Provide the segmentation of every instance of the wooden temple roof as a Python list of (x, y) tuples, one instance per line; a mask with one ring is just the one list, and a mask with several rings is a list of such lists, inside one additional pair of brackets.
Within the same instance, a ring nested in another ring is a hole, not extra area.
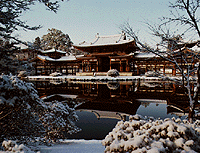
[(64, 51), (58, 50), (54, 48), (53, 49), (47, 50), (40, 50), (41, 53), (46, 54), (53, 53), (57, 53), (55, 52), (62, 54), (66, 54), (66, 52)]
[(46, 62), (72, 62), (72, 61), (76, 62), (77, 60), (77, 58), (79, 58), (83, 56), (84, 55), (72, 56), (74, 55), (64, 56), (60, 57), (62, 58), (56, 59), (52, 58), (48, 56), (38, 55), (37, 55), (36, 59), (31, 60), (34, 61), (40, 60)]
[(95, 40), (90, 43), (85, 42), (85, 41), (76, 45), (72, 45), (74, 46), (74, 48), (87, 52), (91, 53), (98, 52), (105, 52), (126, 51), (126, 50), (131, 48), (133, 50), (139, 49), (136, 44), (134, 40), (127, 40), (126, 37), (125, 33), (121, 33), (121, 34), (105, 36), (99, 36), (101, 35), (97, 34)]

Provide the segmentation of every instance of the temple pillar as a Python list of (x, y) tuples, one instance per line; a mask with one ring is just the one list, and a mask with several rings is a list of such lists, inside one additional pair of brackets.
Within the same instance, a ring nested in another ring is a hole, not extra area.
[(157, 62), (155, 62), (155, 66), (154, 64), (155, 68), (154, 70), (156, 73), (157, 69)]
[(44, 73), (46, 76), (47, 71), (46, 73), (46, 63), (44, 61)]
[(84, 61), (82, 61), (82, 72), (84, 72)]
[(97, 62), (96, 71), (97, 73), (99, 69), (98, 70), (99, 64), (99, 60), (97, 58)]
[(129, 61), (127, 58), (126, 63), (126, 72), (130, 72), (130, 68)]
[(68, 75), (68, 64), (66, 64), (66, 75)]
[(165, 76), (165, 70), (166, 66), (164, 61), (163, 69), (163, 73)]
[(124, 71), (123, 70), (123, 68), (122, 63), (120, 58), (120, 72)]
[(173, 64), (172, 75), (172, 76), (176, 76), (176, 68), (175, 64)]
[(112, 69), (111, 62), (111, 57), (110, 60), (110, 71)]
[(139, 65), (137, 65), (137, 75), (141, 75), (140, 74), (139, 68), (140, 69)]

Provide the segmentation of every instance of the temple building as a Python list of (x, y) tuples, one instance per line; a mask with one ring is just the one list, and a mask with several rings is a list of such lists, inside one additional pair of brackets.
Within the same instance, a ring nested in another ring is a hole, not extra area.
[[(116, 35), (105, 36), (101, 36), (97, 34), (95, 39), (93, 42), (89, 43), (84, 42), (73, 46), (77, 49), (90, 54), (77, 58), (77, 60), (81, 61), (81, 67), (82, 71), (80, 75), (88, 74), (90, 72), (106, 72), (111, 69), (117, 69), (120, 73), (120, 75), (139, 75), (144, 74), (149, 71), (157, 72), (160, 74), (174, 76), (181, 75), (176, 65), (173, 63), (152, 53), (150, 53), (144, 49), (139, 48), (134, 40), (127, 39), (125, 33), (121, 32), (123, 33)], [(187, 65), (188, 64), (194, 65), (197, 59), (192, 60), (193, 58), (193, 50), (199, 51), (199, 42), (190, 42), (185, 43), (183, 42), (174, 44), (174, 46), (169, 47), (171, 42), (168, 42), (168, 48), (172, 48), (176, 55), (172, 55), (177, 59), (177, 63), (187, 71)], [(183, 54), (187, 57), (187, 64), (183, 66), (183, 60), (180, 58)], [(167, 53), (164, 56), (167, 58), (169, 50), (163, 48), (162, 51)]]
[(133, 72), (133, 70), (131, 66), (132, 60), (131, 60), (133, 56), (130, 53), (137, 51), (139, 48), (136, 44), (134, 40), (126, 39), (126, 37), (125, 33), (121, 33), (121, 34), (106, 36), (101, 36), (97, 34), (95, 39), (93, 42), (89, 43), (84, 42), (77, 45), (72, 45), (77, 49), (89, 53), (89, 55), (82, 57), (76, 58), (81, 62), (82, 68), (82, 72), (93, 72), (91, 71), (100, 72), (106, 72), (111, 69), (116, 69), (120, 72)]
[[(35, 62), (36, 75), (49, 75), (54, 72), (59, 72), (65, 75), (94, 75), (94, 71), (97, 76), (100, 75), (107, 75), (107, 72), (112, 69), (117, 69), (121, 76), (143, 75), (147, 72), (152, 71), (164, 75), (174, 76), (181, 75), (177, 68), (175, 64), (168, 61), (156, 55), (138, 47), (134, 39), (127, 39), (126, 34), (122, 32), (121, 34), (105, 36), (101, 36), (97, 34), (94, 40), (90, 43), (82, 42), (83, 43), (73, 45), (73, 49), (79, 50), (85, 53), (84, 55), (75, 55), (71, 53), (70, 55), (64, 51), (53, 49), (42, 51), (43, 50), (38, 51), (37, 57), (32, 61)], [(172, 46), (175, 50), (177, 61), (180, 67), (185, 67), (186, 70), (188, 65), (182, 65), (181, 55), (187, 55), (188, 64), (194, 65), (197, 61), (191, 59), (194, 57), (190, 56), (191, 49), (196, 48), (193, 50), (199, 50), (199, 42), (176, 44), (175, 48)], [(166, 49), (166, 56), (169, 56)], [(193, 63), (189, 63), (190, 60)]]
[[(38, 52), (37, 58), (36, 58), (32, 61), (35, 63), (36, 75), (50, 75), (50, 74), (55, 72), (59, 72), (65, 75), (76, 75), (76, 71), (77, 73), (79, 70), (80, 65), (76, 58), (77, 56), (71, 55), (72, 54), (68, 55), (65, 51), (62, 51), (54, 49), (50, 49), (45, 51), (41, 50)], [(83, 55), (78, 55), (81, 56)]]

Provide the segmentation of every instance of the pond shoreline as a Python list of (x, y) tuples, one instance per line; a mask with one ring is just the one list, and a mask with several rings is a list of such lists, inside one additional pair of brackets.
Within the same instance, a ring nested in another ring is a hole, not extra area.
[[(30, 81), (53, 81), (70, 82), (111, 82), (122, 82), (127, 81), (125, 82), (133, 81), (150, 82), (167, 81), (181, 81), (182, 77), (168, 77), (162, 76), (156, 77), (138, 76), (119, 76), (115, 77), (105, 76), (73, 76), (65, 75), (67, 76), (62, 75), (64, 76), (28, 76), (24, 78), (25, 80)], [(198, 78), (192, 77), (189, 79), (192, 81), (194, 81)]]

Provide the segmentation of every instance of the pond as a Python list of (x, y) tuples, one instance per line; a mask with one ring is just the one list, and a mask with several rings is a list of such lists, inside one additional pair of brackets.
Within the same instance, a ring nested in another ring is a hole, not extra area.
[(88, 139), (86, 140), (94, 139), (101, 140), (115, 127), (116, 123), (120, 120), (128, 120), (128, 116), (138, 114), (144, 116), (151, 116), (155, 118), (160, 118), (185, 117), (188, 112), (188, 105), (183, 94), (180, 86), (176, 86), (169, 82), (112, 82), (77, 82), (55, 83), (49, 82), (35, 82), (37, 90), (38, 90), (40, 97), (47, 97), (51, 95), (54, 99), (54, 100), (58, 100), (64, 97), (75, 99), (82, 103), (76, 108), (76, 113), (79, 117), (79, 121), (74, 123), (83, 130), (76, 134), (74, 134), (68, 137), (70, 139)]

